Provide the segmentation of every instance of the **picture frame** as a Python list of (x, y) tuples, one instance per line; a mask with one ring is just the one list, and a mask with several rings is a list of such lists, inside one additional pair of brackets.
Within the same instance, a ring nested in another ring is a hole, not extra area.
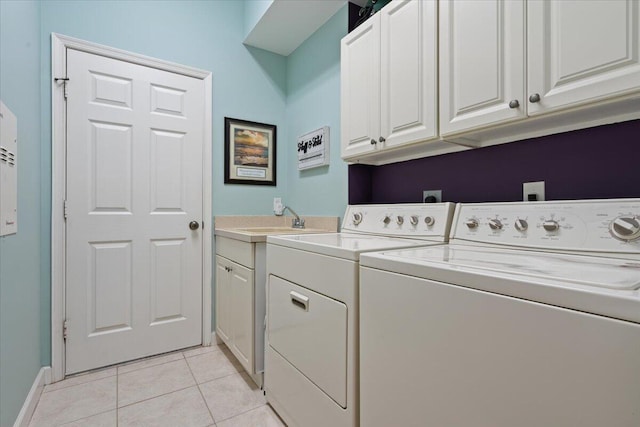
[(225, 117), (224, 162), (224, 184), (233, 184), (264, 185), (276, 186), (276, 157), (277, 127), (274, 125), (238, 119)]

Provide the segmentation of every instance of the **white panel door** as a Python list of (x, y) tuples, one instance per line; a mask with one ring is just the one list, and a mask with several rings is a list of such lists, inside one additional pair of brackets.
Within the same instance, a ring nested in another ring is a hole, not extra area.
[(377, 13), (341, 40), (341, 135), (342, 157), (347, 158), (375, 151), (380, 136), (380, 17)]
[(528, 1), (528, 97), (537, 94), (541, 100), (537, 102), (529, 102), (529, 114), (533, 115), (565, 107), (569, 107), (596, 101), (613, 96), (636, 92), (640, 89), (640, 6), (637, 0), (567, 1)]
[(525, 88), (525, 8), (523, 0), (480, 0), (474, 1), (452, 0), (441, 0), (439, 4), (440, 13), (440, 133), (444, 136), (491, 125), (526, 118)]
[(202, 173), (204, 111), (204, 86), (201, 80), (70, 49), (67, 55), (68, 89), (67, 112), (67, 213), (66, 317), (67, 321), (66, 370), (68, 374), (199, 344), (202, 338), (202, 282), (203, 242), (201, 229), (190, 230), (190, 221), (203, 222)]
[(437, 4), (435, 0), (415, 1), (403, 0), (393, 2), (381, 10), (381, 135), (385, 138), (384, 147), (389, 148), (414, 142), (428, 140), (437, 136), (437, 63)]

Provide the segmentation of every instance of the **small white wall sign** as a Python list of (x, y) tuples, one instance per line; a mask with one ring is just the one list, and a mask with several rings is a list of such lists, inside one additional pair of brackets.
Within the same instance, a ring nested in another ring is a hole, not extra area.
[(330, 128), (326, 126), (299, 137), (297, 142), (298, 158), (298, 170), (303, 170), (328, 165), (330, 160)]

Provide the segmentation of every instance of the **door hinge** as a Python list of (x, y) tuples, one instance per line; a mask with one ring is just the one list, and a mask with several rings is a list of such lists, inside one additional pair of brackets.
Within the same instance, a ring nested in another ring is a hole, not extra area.
[(66, 340), (67, 340), (68, 334), (68, 320), (64, 320), (63, 325), (63, 339)]
[(69, 82), (69, 78), (65, 77), (66, 78), (54, 78), (54, 81), (57, 83), (62, 82), (63, 86), (64, 95), (65, 101), (68, 97), (68, 87), (67, 83)]
[(68, 217), (68, 206), (66, 198), (63, 203), (63, 212), (64, 220), (66, 221)]

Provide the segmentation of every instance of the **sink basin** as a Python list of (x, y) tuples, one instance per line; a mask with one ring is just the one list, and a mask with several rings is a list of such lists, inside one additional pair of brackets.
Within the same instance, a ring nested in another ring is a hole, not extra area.
[(246, 228), (240, 228), (234, 229), (241, 232), (256, 233), (295, 233), (319, 231), (320, 230), (306, 229), (302, 229), (287, 227), (250, 227)]

